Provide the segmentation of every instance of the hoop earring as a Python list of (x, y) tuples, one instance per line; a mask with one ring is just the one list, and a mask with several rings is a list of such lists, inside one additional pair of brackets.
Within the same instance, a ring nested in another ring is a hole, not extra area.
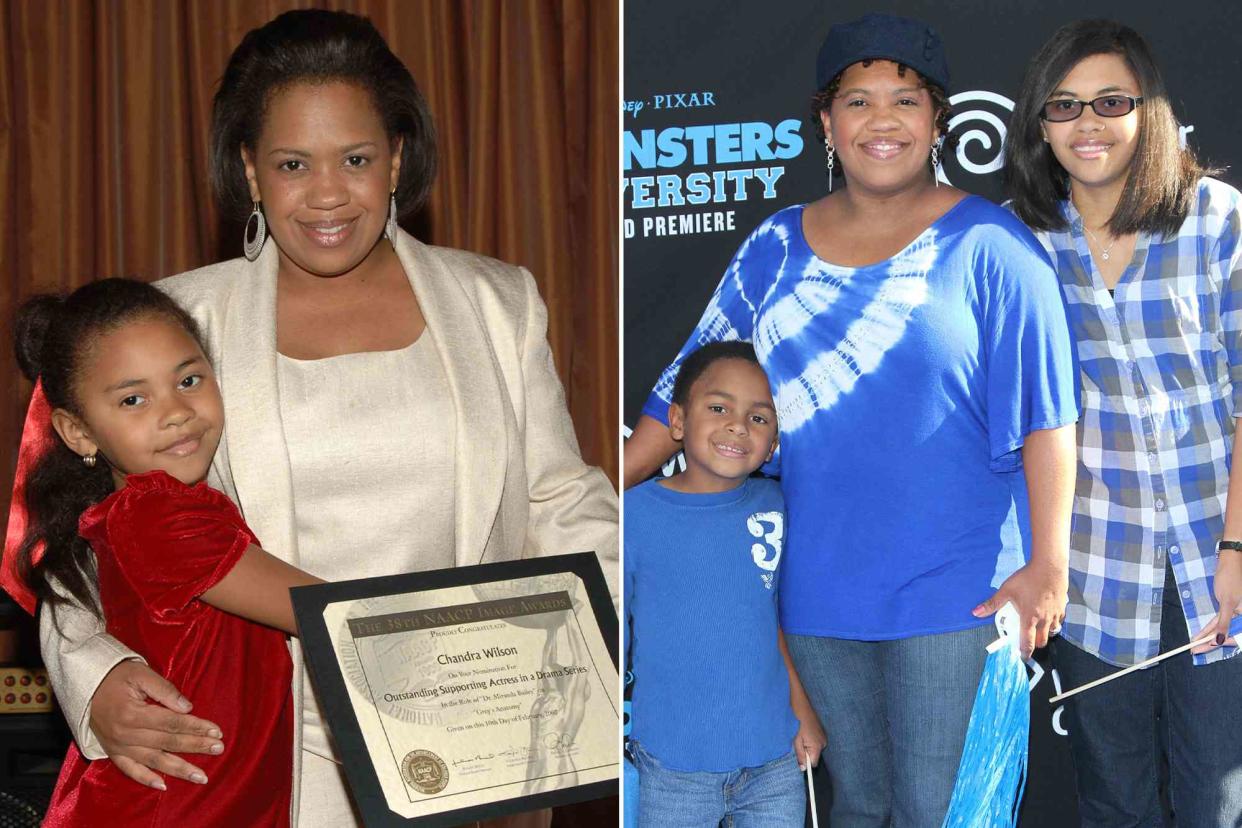
[(82, 462), (88, 469), (92, 469), (96, 466), (97, 460), (96, 454), (82, 455)]
[(398, 230), (397, 215), (397, 205), (395, 199), (395, 188), (390, 197), (390, 203), (389, 210), (384, 232), (389, 241), (395, 244)]
[(943, 135), (932, 145), (930, 157), (935, 186), (939, 187), (939, 180), (940, 154), (943, 143)]
[[(267, 236), (265, 216), (260, 208), (260, 202), (254, 201), (253, 209), (246, 223), (243, 236), (243, 251), (246, 259), (253, 262), (259, 257)], [(255, 226), (253, 236), (251, 229), (253, 222)]]
[(831, 194), (833, 186), (833, 173), (835, 162), (835, 158), (834, 147), (831, 141), (831, 138), (826, 136), (824, 142), (827, 158), (826, 168), (828, 173), (828, 190)]

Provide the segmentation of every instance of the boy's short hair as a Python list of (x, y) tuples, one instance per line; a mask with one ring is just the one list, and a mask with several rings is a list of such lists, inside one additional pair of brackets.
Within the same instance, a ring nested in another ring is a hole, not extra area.
[(671, 403), (684, 407), (689, 397), (692, 386), (703, 373), (715, 362), (726, 359), (739, 359), (761, 366), (752, 344), (746, 341), (713, 341), (690, 353), (682, 362), (673, 389)]

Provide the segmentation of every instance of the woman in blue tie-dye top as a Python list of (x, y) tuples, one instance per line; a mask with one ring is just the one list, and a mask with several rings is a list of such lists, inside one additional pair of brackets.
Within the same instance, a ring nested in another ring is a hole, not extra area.
[[(973, 698), (993, 632), (987, 615), (1011, 600), (1020, 611), (1027, 654), (1059, 626), (1066, 597), (1066, 559), (1073, 472), (1076, 374), (1063, 303), (1053, 271), (1034, 238), (1013, 216), (989, 202), (935, 182), (934, 171), (947, 129), (947, 68), (938, 38), (925, 24), (881, 14), (832, 28), (820, 54), (815, 111), (837, 187), (819, 201), (782, 210), (761, 224), (740, 247), (682, 355), (713, 339), (750, 339), (770, 379), (780, 421), (780, 468), (788, 512), (786, 560), (781, 583), (781, 622), (798, 671), (828, 735), (826, 763), (833, 780), (833, 825), (940, 825), (950, 800)], [(664, 423), (680, 356), (659, 379), (625, 453), (628, 485), (648, 476), (677, 448)]]

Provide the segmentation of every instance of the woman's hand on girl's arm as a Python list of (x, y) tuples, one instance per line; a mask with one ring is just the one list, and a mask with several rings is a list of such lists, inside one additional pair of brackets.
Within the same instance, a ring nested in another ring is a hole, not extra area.
[(642, 415), (631, 435), (623, 444), (623, 488), (627, 489), (642, 482), (656, 472), (678, 449), (680, 444), (670, 436), (668, 427), (659, 421), (647, 415)]
[(190, 704), (173, 685), (147, 667), (137, 654), (106, 634), (101, 619), (62, 592), (67, 601), (53, 612), (45, 605), (39, 612), (41, 653), (66, 718), (83, 757), (99, 761), (111, 759), (121, 772), (138, 783), (162, 789), (164, 783), (156, 771), (191, 781), (203, 771), (172, 753), (210, 753), (222, 751), (221, 732), (216, 724), (187, 714)]
[(1029, 658), (1035, 648), (1045, 646), (1050, 636), (1058, 631), (1064, 617), (1068, 587), (1068, 542), (1076, 466), (1076, 426), (1068, 425), (1057, 428), (1032, 431), (1026, 437), (1021, 451), (1028, 490), (1031, 531), (1031, 560), (1006, 580), (993, 596), (972, 611), (976, 618), (994, 614), (1008, 601), (1013, 602), (1021, 618), (1021, 651), (1024, 658)]
[(322, 583), (323, 581), (271, 555), (252, 543), (224, 577), (200, 596), (203, 601), (217, 608), (293, 635), (297, 633), (289, 590), (293, 587)]
[(808, 757), (812, 767), (817, 766), (820, 755), (826, 746), (826, 736), (812, 705), (801, 683), (788, 651), (782, 631), (778, 631), (778, 639), (779, 647), (787, 668), (790, 688), (790, 701), (795, 715), (799, 722), (799, 727), (794, 739), (793, 748), (800, 769), (805, 770)]
[(162, 790), (166, 789), (160, 773), (203, 784), (208, 781), (203, 771), (175, 754), (182, 753), (219, 754), (224, 748), (218, 726), (211, 722), (188, 715), (190, 704), (172, 684), (139, 661), (123, 661), (116, 665), (101, 682), (91, 700), (90, 726), (112, 762), (124, 775), (141, 784)]

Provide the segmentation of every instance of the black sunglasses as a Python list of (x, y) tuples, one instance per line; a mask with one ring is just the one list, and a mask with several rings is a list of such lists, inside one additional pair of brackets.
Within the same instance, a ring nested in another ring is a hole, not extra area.
[(1074, 120), (1081, 116), (1085, 107), (1089, 105), (1096, 115), (1107, 118), (1120, 117), (1130, 113), (1143, 102), (1143, 98), (1123, 95), (1105, 95), (1087, 102), (1071, 99), (1061, 99), (1048, 102), (1040, 110), (1039, 117), (1043, 120), (1053, 122), (1065, 122)]

